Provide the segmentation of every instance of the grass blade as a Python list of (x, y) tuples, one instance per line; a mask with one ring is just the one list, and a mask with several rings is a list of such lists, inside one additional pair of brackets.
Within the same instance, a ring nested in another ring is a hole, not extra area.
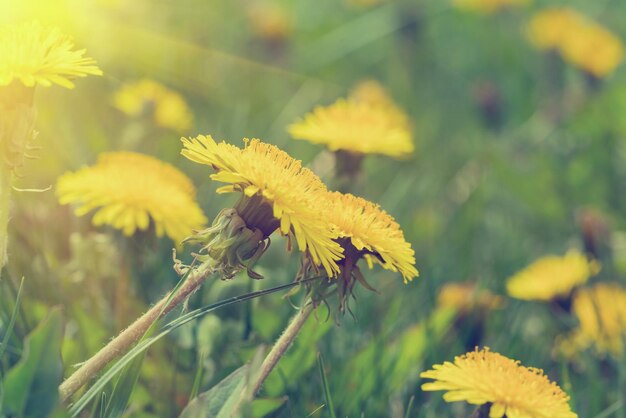
[(327, 380), (324, 368), (324, 363), (323, 358), (320, 352), (318, 352), (317, 355), (319, 369), (323, 387), (325, 400), (329, 415), (330, 418), (337, 418), (335, 412), (331, 394), (329, 386)]
[[(18, 290), (14, 308), (8, 325), (5, 334), (1, 343), (0, 344), (0, 362), (4, 354), (8, 345), (18, 313), (21, 300), (21, 295), (24, 281), (24, 277), (22, 277), (19, 288)], [(2, 376), (2, 372), (0, 368), (0, 376)]]

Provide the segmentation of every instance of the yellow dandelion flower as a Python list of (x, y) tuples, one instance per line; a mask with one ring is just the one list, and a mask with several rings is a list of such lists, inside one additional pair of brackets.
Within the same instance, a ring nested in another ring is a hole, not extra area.
[(522, 6), (531, 2), (528, 0), (455, 0), (454, 3), (457, 8), (470, 11), (487, 14), (490, 14), (508, 7)]
[(573, 27), (581, 26), (582, 15), (569, 8), (549, 8), (541, 11), (533, 16), (528, 27), (528, 36), (530, 40), (537, 48), (544, 49), (557, 49), (564, 44)]
[(518, 362), (484, 348), (455, 357), (455, 361), (433, 366), (432, 370), (421, 373), (421, 377), (436, 380), (422, 385), (424, 391), (445, 391), (444, 400), (448, 402), (465, 401), (474, 405), (491, 404), (489, 416), (493, 418), (500, 418), (506, 415), (507, 418), (576, 418), (577, 416), (568, 405), (569, 398), (555, 382), (551, 382), (541, 369), (524, 367)]
[(533, 17), (528, 29), (528, 34), (531, 41), (535, 46), (541, 49), (556, 49), (567, 62), (599, 78), (609, 75), (620, 65), (624, 58), (624, 46), (620, 38), (602, 26), (592, 21), (585, 16), (572, 9), (564, 8), (549, 8), (540, 12)]
[(469, 282), (467, 283), (449, 283), (443, 286), (438, 295), (437, 304), (438, 308), (451, 308), (459, 312), (467, 312), (476, 308), (490, 310), (497, 309), (501, 307), (503, 303), (502, 298), (493, 294), (485, 289), (478, 289), (476, 283)]
[(413, 152), (414, 148), (410, 130), (405, 116), (399, 116), (398, 109), (353, 99), (340, 99), (327, 107), (318, 107), (308, 114), (301, 120), (289, 125), (288, 130), (292, 137), (327, 146), (332, 152), (341, 150), (361, 154), (381, 154), (394, 157), (403, 157)]
[(622, 357), (624, 353), (624, 343), (626, 336), (626, 290), (615, 284), (600, 283), (590, 288), (581, 289), (575, 296), (572, 307), (579, 322), (578, 328), (565, 340), (561, 346), (563, 352), (571, 356), (577, 352), (585, 350), (593, 346), (601, 356), (610, 353), (617, 357)]
[(242, 149), (223, 142), (218, 143), (210, 136), (201, 135), (195, 138), (182, 138), (184, 148), (181, 154), (195, 162), (208, 165), (215, 169), (217, 173), (210, 175), (213, 180), (229, 184), (218, 189), (218, 193), (241, 192), (243, 197), (235, 209), (244, 220), (249, 228), (259, 228), (266, 237), (278, 229), (280, 233), (295, 240), (300, 251), (307, 251), (315, 263), (324, 267), (329, 276), (333, 276), (340, 271), (336, 262), (341, 259), (342, 248), (333, 240), (337, 238), (315, 209), (315, 203), (326, 191), (326, 187), (317, 176), (283, 151), (272, 145), (264, 143), (257, 139), (245, 140), (246, 146)]
[(140, 115), (149, 110), (155, 122), (159, 126), (181, 132), (188, 131), (192, 126), (194, 117), (184, 98), (176, 92), (153, 80), (147, 79), (143, 79), (133, 83), (124, 85), (114, 96), (113, 102), (115, 107), (126, 114), (135, 117)]
[(589, 278), (599, 272), (600, 266), (596, 261), (588, 261), (585, 255), (576, 250), (570, 250), (563, 257), (555, 256), (548, 256), (541, 258), (509, 278), (506, 285), (508, 294), (515, 298), (525, 300), (535, 300), (548, 301), (560, 297), (567, 297), (574, 288), (587, 282)]
[(109, 152), (101, 155), (95, 165), (62, 175), (57, 181), (57, 194), (61, 204), (77, 204), (76, 215), (81, 216), (96, 209), (91, 222), (97, 226), (106, 224), (123, 231), (124, 235), (132, 235), (137, 230), (147, 230), (152, 221), (158, 236), (165, 234), (177, 242), (191, 234), (192, 230), (202, 228), (207, 220), (195, 200), (195, 188), (188, 177), (171, 165), (149, 156), (130, 152)]
[(85, 50), (74, 50), (74, 43), (70, 37), (61, 33), (58, 29), (42, 27), (38, 22), (19, 23), (0, 27), (0, 86), (6, 86), (16, 80), (28, 87), (33, 87), (38, 84), (44, 86), (50, 86), (56, 84), (69, 88), (74, 88), (72, 78), (90, 75), (102, 75), (101, 70), (96, 66), (96, 62), (91, 58), (84, 56)]
[(293, 27), (292, 21), (290, 17), (283, 8), (275, 4), (265, 2), (254, 5), (248, 9), (248, 17), (251, 28), (258, 37), (271, 41), (280, 41), (286, 39), (292, 31)]
[(390, 115), (394, 115), (395, 119), (395, 123), (399, 126), (403, 126), (410, 131), (410, 124), (408, 116), (392, 99), (384, 87), (378, 82), (374, 80), (364, 80), (357, 84), (350, 94), (349, 99), (368, 104), (375, 107), (380, 107), (387, 110)]
[(406, 283), (419, 275), (415, 265), (414, 251), (406, 240), (400, 227), (394, 219), (377, 205), (354, 195), (337, 192), (327, 192), (327, 199), (317, 201), (320, 212), (324, 212), (327, 221), (335, 231), (339, 241), (344, 248), (345, 260), (340, 264), (352, 263), (351, 268), (361, 257), (365, 257), (370, 267), (376, 262), (386, 269), (401, 273)]

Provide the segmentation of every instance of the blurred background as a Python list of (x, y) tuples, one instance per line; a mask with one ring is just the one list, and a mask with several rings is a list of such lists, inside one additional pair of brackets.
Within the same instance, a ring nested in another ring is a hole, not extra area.
[[(216, 194), (208, 169), (180, 157), (180, 137), (207, 134), (240, 146), (242, 137), (257, 138), (280, 147), (331, 183), (334, 155), (320, 146), (291, 139), (285, 128), (318, 105), (329, 105), (364, 80), (376, 80), (410, 117), (415, 152), (401, 160), (369, 155), (351, 191), (377, 203), (396, 218), (414, 249), (421, 277), (405, 285), (399, 275), (377, 268), (364, 273), (379, 294), (359, 287), (349, 315), (327, 320), (324, 312), (310, 322), (260, 394), (267, 402), (256, 416), (285, 417), (328, 416), (315, 354), (321, 352), (338, 417), (468, 417), (473, 409), (463, 404), (446, 404), (439, 393), (422, 393), (419, 372), (481, 345), (542, 369), (572, 396), (573, 409), (582, 417), (623, 417), (624, 386), (619, 387), (621, 357), (603, 357), (587, 351), (574, 360), (555, 355), (555, 341), (577, 323), (549, 303), (521, 301), (506, 297), (506, 279), (539, 257), (581, 248), (601, 260), (602, 270), (592, 281), (624, 282), (626, 269), (626, 67), (617, 63), (609, 73), (598, 75), (556, 53), (539, 48), (529, 40), (528, 28), (534, 14), (548, 7), (567, 6), (590, 18), (620, 39), (626, 39), (626, 2), (614, 1), (453, 2), (449, 0), (237, 1), (2, 0), (2, 23), (34, 19), (72, 35), (77, 46), (96, 59), (105, 76), (77, 80), (76, 90), (37, 88), (37, 144), (43, 148), (22, 168), (17, 187), (44, 192), (15, 192), (7, 283), (2, 295), (10, 306), (21, 277), (25, 277), (21, 313), (16, 330), (24, 336), (56, 305), (63, 306), (64, 332), (63, 353), (66, 375), (176, 284), (178, 278), (171, 268), (171, 240), (140, 233), (125, 241), (115, 231), (92, 226), (88, 217), (77, 218), (70, 207), (60, 205), (51, 187), (60, 175), (94, 163), (101, 152), (126, 150), (149, 154), (174, 165), (194, 179), (199, 203), (210, 220), (236, 197)], [(295, 310), (281, 292), (220, 310), (176, 331), (149, 352), (124, 417), (176, 417), (188, 402), (195, 380), (203, 392), (251, 358), (258, 347), (273, 343)], [(188, 303), (193, 309), (232, 296), (292, 281), (299, 266), (297, 257), (287, 255), (285, 239), (277, 238), (258, 266), (265, 279), (253, 282), (243, 275), (229, 282), (209, 282)], [(115, 97), (125, 86), (144, 79), (154, 80), (179, 96), (190, 115), (169, 124), (152, 116), (157, 99), (133, 117), (122, 112)], [(440, 293), (448, 283), (464, 283), (462, 302), (445, 309)], [(498, 300), (490, 304), (465, 292)], [(599, 59), (591, 48), (587, 60)]]

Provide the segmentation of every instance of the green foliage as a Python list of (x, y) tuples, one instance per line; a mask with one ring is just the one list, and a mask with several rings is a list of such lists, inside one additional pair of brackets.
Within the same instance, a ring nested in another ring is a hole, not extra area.
[(59, 395), (57, 389), (61, 381), (63, 373), (63, 364), (61, 358), (61, 340), (63, 328), (60, 309), (53, 309), (46, 320), (40, 324), (26, 339), (21, 359), (7, 374), (3, 381), (4, 393), (3, 413), (8, 416), (17, 417), (32, 418), (47, 417), (57, 405)]
[(229, 375), (212, 388), (193, 399), (181, 413), (180, 418), (225, 418), (232, 417), (239, 403), (240, 398), (248, 377), (248, 366), (243, 366)]

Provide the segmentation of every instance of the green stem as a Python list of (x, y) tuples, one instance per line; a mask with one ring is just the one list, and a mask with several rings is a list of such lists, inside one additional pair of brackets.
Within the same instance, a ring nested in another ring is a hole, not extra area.
[(291, 320), (289, 324), (272, 348), (262, 363), (260, 372), (252, 387), (252, 395), (258, 393), (267, 378), (291, 345), (314, 309), (313, 305), (309, 300)]
[(8, 228), (12, 186), (12, 173), (9, 167), (0, 160), (0, 271), (6, 265), (7, 261)]

